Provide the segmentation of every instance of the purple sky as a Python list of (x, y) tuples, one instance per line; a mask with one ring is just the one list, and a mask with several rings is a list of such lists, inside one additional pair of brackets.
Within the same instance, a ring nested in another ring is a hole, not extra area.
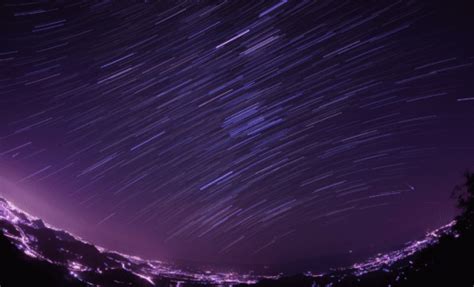
[(464, 170), (474, 165), (474, 53), (472, 11), (460, 2), (444, 6), (425, 1), (379, 1), (368, 4), (339, 1), (269, 1), (264, 2), (168, 1), (135, 4), (65, 1), (58, 4), (11, 2), (1, 5), (0, 86), (0, 193), (35, 215), (102, 246), (150, 258), (226, 263), (255, 263), (278, 264), (304, 260), (309, 268), (324, 258), (338, 260), (353, 253), (362, 258), (399, 245), (451, 220), (455, 211), (449, 194)]

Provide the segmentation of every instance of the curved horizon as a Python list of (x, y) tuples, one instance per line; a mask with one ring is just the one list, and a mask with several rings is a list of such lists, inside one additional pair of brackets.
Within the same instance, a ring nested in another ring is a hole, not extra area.
[(471, 26), (472, 12), (465, 3), (376, 1), (362, 4), (350, 1), (217, 1), (97, 2), (7, 3), (2, 6), (2, 45), (0, 52), (0, 179), (8, 196), (28, 212), (102, 247), (145, 258), (225, 267), (268, 266), (295, 273), (346, 265), (394, 249), (452, 221), (457, 211), (450, 195), (465, 168), (473, 168), (474, 142), (474, 81), (474, 39)]

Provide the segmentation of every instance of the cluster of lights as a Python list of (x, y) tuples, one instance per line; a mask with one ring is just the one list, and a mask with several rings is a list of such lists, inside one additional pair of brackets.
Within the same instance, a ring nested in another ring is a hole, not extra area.
[[(440, 228), (430, 232), (426, 234), (426, 235), (423, 239), (411, 242), (408, 243), (405, 248), (385, 254), (379, 254), (365, 262), (355, 264), (351, 267), (355, 270), (354, 274), (358, 276), (374, 271), (379, 270), (383, 270), (397, 262), (425, 248), (438, 242), (439, 238), (443, 235), (452, 232), (452, 228), (456, 221), (453, 221)], [(410, 260), (409, 262), (411, 265), (412, 263)]]
[[(240, 274), (232, 272), (226, 273), (209, 271), (185, 271), (166, 263), (156, 260), (145, 260), (139, 257), (127, 255), (96, 246), (97, 250), (104, 255), (104, 259), (109, 254), (115, 254), (116, 256), (108, 258), (113, 260), (124, 270), (133, 274), (154, 285), (154, 278), (165, 277), (174, 280), (178, 286), (184, 282), (201, 282), (219, 286), (230, 286), (241, 283), (251, 284), (256, 282), (262, 276)], [(27, 226), (38, 230), (37, 222), (41, 222), (39, 219), (19, 209), (11, 203), (4, 200), (0, 199), (0, 219), (11, 224), (15, 228), (15, 233), (5, 228), (2, 230), (4, 235), (10, 238), (21, 251), (28, 256), (66, 267), (69, 271), (70, 275), (86, 283), (81, 276), (81, 272), (89, 272), (93, 271), (100, 274), (109, 269), (113, 269), (115, 267), (95, 268), (89, 267), (77, 261), (57, 262), (43, 255), (37, 246), (41, 243), (33, 235), (27, 234), (22, 226)], [(70, 234), (74, 239), (87, 244), (91, 244), (76, 236)], [(46, 228), (61, 232), (65, 232), (45, 224)], [(70, 253), (69, 250), (59, 247), (60, 252)], [(278, 278), (276, 277), (265, 277), (267, 278)], [(77, 259), (82, 259), (79, 255)]]
[[(250, 284), (256, 283), (260, 278), (277, 279), (282, 275), (268, 276), (258, 276), (250, 274), (240, 274), (232, 272), (214, 272), (209, 270), (203, 271), (185, 271), (166, 263), (155, 260), (145, 260), (139, 257), (122, 254), (118, 252), (107, 250), (101, 247), (96, 247), (103, 255), (112, 254), (118, 255), (112, 258), (121, 268), (154, 285), (154, 278), (164, 277), (172, 279), (179, 286), (184, 282), (198, 282), (221, 286), (230, 286), (241, 283)], [(114, 267), (98, 268), (94, 269), (75, 261), (69, 261), (65, 264), (61, 262), (56, 262), (45, 256), (35, 248), (39, 243), (37, 238), (25, 232), (21, 225), (37, 228), (36, 223), (38, 219), (22, 211), (9, 202), (0, 199), (0, 219), (11, 223), (15, 229), (15, 233), (3, 227), (3, 234), (13, 240), (14, 244), (28, 256), (47, 261), (51, 263), (65, 266), (73, 277), (82, 281), (80, 273), (94, 271), (100, 274)], [(437, 242), (442, 235), (452, 232), (453, 222), (426, 234), (426, 238), (408, 243), (405, 248), (385, 254), (380, 254), (362, 263), (355, 264), (348, 268), (341, 270), (350, 270), (356, 277), (377, 270), (389, 271), (389, 267), (395, 263)], [(312, 277), (319, 277), (325, 274), (314, 274), (308, 271), (304, 275)], [(70, 235), (79, 241), (89, 244), (76, 236)], [(58, 248), (63, 252), (70, 253), (65, 248)], [(60, 231), (50, 226), (44, 225), (48, 228)], [(401, 278), (397, 277), (397, 281)]]

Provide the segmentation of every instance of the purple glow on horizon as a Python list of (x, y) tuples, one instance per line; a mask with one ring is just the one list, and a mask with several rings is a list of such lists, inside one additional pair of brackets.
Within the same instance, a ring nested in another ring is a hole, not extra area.
[[(123, 257), (129, 262), (148, 260), (149, 270), (136, 274), (146, 280), (158, 269), (174, 273), (176, 269), (162, 267), (163, 262), (184, 262), (206, 268), (236, 270), (261, 268), (270, 273), (311, 271), (316, 273), (337, 266), (349, 266), (379, 253), (383, 254), (451, 222), (456, 211), (449, 194), (465, 169), (474, 167), (474, 81), (474, 38), (472, 34), (472, 11), (461, 5), (428, 1), (356, 3), (331, 0), (315, 1), (274, 1), (158, 1), (151, 3), (99, 2), (21, 3), (9, 2), (2, 6), (2, 43), (0, 50), (0, 196), (45, 221), (106, 249), (138, 257)], [(77, 277), (85, 267), (75, 261), (66, 264)], [(39, 257), (35, 250), (22, 245), (28, 255)], [(388, 263), (397, 254), (374, 260)], [(193, 273), (189, 276), (215, 279), (203, 273)], [(225, 280), (227, 275), (220, 275), (215, 280)]]

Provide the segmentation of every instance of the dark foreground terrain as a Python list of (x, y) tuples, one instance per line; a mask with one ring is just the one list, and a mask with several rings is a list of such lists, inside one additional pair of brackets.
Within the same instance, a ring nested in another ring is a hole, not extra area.
[(474, 286), (474, 175), (467, 173), (465, 177), (465, 183), (457, 188), (453, 194), (457, 197), (461, 213), (452, 223), (429, 234), (424, 239), (410, 243), (403, 249), (375, 257), (363, 263), (356, 264), (351, 267), (332, 271), (323, 275), (304, 274), (278, 278), (260, 278), (250, 275), (240, 275), (232, 273), (212, 273), (181, 269), (176, 266), (157, 261), (148, 261), (138, 258), (107, 251), (79, 239), (65, 232), (45, 225), (42, 221), (24, 213), (5, 200), (0, 199), (0, 286), (167, 286), (292, 286), (296, 287), (301, 286)]
[(275, 280), (263, 280), (257, 283), (256, 286), (373, 286), (474, 286), (474, 251), (472, 247), (474, 241), (473, 237), (457, 237), (450, 235), (443, 235), (439, 240), (439, 242), (423, 249), (410, 256), (400, 260), (393, 264), (358, 276), (353, 273), (345, 271), (336, 271), (333, 273), (319, 277), (310, 277), (302, 275), (282, 278)]
[[(348, 269), (337, 271), (318, 277), (312, 277), (300, 275), (272, 280), (262, 280), (255, 285), (258, 286), (393, 286), (474, 286), (474, 174), (467, 172), (465, 176), (465, 182), (455, 188), (453, 195), (458, 201), (460, 213), (454, 222), (444, 230), (431, 234), (432, 238), (427, 240), (433, 243), (428, 245), (425, 241), (417, 242), (425, 245), (420, 248), (412, 245), (412, 249), (417, 251), (407, 256), (401, 256), (397, 252), (376, 258), (363, 265), (355, 265), (356, 269)], [(392, 261), (389, 256), (394, 257)]]
[(0, 286), (136, 286), (230, 286), (242, 283), (255, 283), (258, 277), (232, 273), (208, 272), (183, 267), (154, 260), (144, 260), (140, 258), (105, 250), (84, 241), (64, 231), (55, 229), (18, 209), (12, 204), (0, 198)]

